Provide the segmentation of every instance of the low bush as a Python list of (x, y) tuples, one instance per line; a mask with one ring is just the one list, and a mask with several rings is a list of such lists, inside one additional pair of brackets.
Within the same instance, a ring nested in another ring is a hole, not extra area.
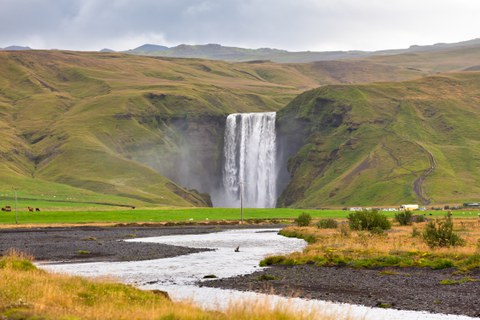
[(412, 212), (407, 210), (401, 212), (395, 213), (395, 219), (401, 226), (410, 225), (412, 220)]
[(426, 219), (424, 215), (413, 215), (412, 217), (412, 221), (416, 223), (421, 223), (426, 221)]
[(351, 229), (356, 230), (368, 230), (368, 231), (381, 229), (383, 230), (387, 230), (391, 228), (391, 224), (385, 215), (381, 213), (376, 210), (366, 211), (368, 210), (359, 211), (353, 212), (348, 215), (349, 224)]
[(431, 248), (440, 247), (461, 246), (465, 244), (465, 242), (458, 234), (453, 231), (453, 222), (451, 217), (452, 216), (448, 215), (444, 218), (439, 220), (431, 221), (427, 224), (422, 234), (423, 239), (426, 244)]
[(311, 222), (312, 218), (310, 214), (306, 213), (301, 213), (295, 220), (296, 225), (302, 227), (309, 226)]
[(333, 219), (329, 218), (330, 219), (321, 219), (317, 222), (316, 226), (321, 229), (336, 229), (338, 225), (337, 221)]

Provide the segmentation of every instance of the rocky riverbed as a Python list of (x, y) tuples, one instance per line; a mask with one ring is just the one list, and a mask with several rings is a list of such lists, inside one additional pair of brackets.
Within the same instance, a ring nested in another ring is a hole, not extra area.
[[(173, 235), (202, 234), (210, 233), (233, 228), (246, 227), (237, 225), (227, 225), (223, 226), (213, 225), (160, 226), (139, 226), (92, 227), (88, 226), (76, 227), (24, 228), (0, 229), (0, 255), (5, 254), (8, 250), (13, 249), (32, 255), (36, 261), (75, 262), (122, 261), (133, 261), (157, 259), (172, 257), (205, 251), (210, 249), (193, 248), (164, 244), (137, 242), (128, 242), (123, 240), (130, 239)], [(261, 227), (254, 225), (247, 228)]]
[[(201, 285), (219, 288), (251, 291), (312, 299), (316, 299), (375, 307), (422, 311), (480, 317), (480, 270), (476, 270), (467, 274), (459, 274), (453, 269), (437, 270), (413, 268), (356, 269), (345, 267), (317, 267), (310, 264), (300, 266), (274, 266), (252, 274), (206, 282)], [(448, 284), (440, 284), (446, 280), (453, 280)]]

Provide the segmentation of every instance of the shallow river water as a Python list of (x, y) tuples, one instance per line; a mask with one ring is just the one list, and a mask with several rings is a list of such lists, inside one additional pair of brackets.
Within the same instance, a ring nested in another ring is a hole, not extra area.
[[(108, 262), (69, 264), (47, 264), (40, 267), (52, 271), (91, 277), (107, 276), (115, 278), (123, 282), (135, 285), (143, 289), (157, 289), (167, 291), (173, 300), (187, 300), (192, 301), (205, 308), (214, 309), (221, 309), (236, 301), (248, 302), (259, 301), (272, 306), (279, 305), (283, 306), (287, 305), (293, 310), (312, 312), (320, 311), (324, 314), (330, 314), (339, 319), (347, 316), (351, 319), (473, 319), (465, 316), (441, 315), (424, 312), (404, 311), (389, 309), (383, 309), (315, 300), (310, 300), (295, 298), (286, 298), (278, 296), (197, 286), (197, 281), (209, 281), (202, 278), (207, 275), (213, 275), (222, 278), (251, 273), (261, 269), (258, 265), (260, 260), (269, 255), (278, 254), (284, 254), (296, 251), (301, 251), (306, 245), (305, 241), (277, 235), (278, 230), (268, 229), (240, 229), (207, 234), (168, 236), (134, 239), (128, 241), (159, 243), (198, 248), (210, 248), (215, 250), (169, 258), (153, 260), (125, 262)], [(239, 245), (239, 253), (233, 250)]]

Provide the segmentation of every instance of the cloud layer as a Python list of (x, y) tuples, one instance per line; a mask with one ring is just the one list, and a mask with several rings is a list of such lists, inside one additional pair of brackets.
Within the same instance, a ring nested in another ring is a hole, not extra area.
[(252, 48), (271, 47), (294, 51), (305, 50), (348, 50), (353, 49), (370, 50), (407, 47), (413, 44), (432, 44), (438, 42), (455, 42), (479, 37), (480, 21), (477, 16), (480, 11), (480, 0), (393, 0), (389, 1), (373, 0), (366, 1), (354, 0), (170, 0), (0, 0), (0, 47), (16, 44), (47, 49), (96, 50), (107, 47), (117, 50), (133, 48), (145, 43), (153, 43), (171, 46), (183, 43), (196, 44), (215, 43)]

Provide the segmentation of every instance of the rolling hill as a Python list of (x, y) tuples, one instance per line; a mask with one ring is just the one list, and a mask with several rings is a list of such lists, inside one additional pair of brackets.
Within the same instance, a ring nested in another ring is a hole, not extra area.
[[(347, 81), (367, 81), (384, 71), (386, 67), (373, 65), (371, 73), (357, 72), (345, 77), (332, 76), (336, 68), (305, 71), (302, 65), (281, 65), (269, 62), (249, 63), (227, 63), (219, 61), (143, 57), (114, 53), (88, 53), (32, 50), (34, 51), (0, 51), (0, 128), (2, 136), (0, 143), (0, 197), (11, 197), (13, 188), (17, 188), (20, 196), (25, 197), (74, 201), (103, 202), (126, 205), (165, 205), (202, 206), (209, 205), (209, 197), (187, 188), (211, 192), (218, 182), (218, 170), (225, 115), (235, 112), (279, 110), (297, 94), (323, 84)], [(392, 67), (387, 79), (418, 77), (418, 72)]]
[(297, 97), (278, 114), (279, 134), (283, 152), (283, 163), (292, 177), (292, 181), (284, 180), (285, 188), (279, 202), (279, 206), (318, 207), (329, 205), (396, 205), (408, 202), (428, 204), (433, 203), (457, 203), (465, 201), (478, 201), (480, 196), (480, 128), (478, 124), (480, 117), (480, 72), (465, 72), (434, 76), (406, 82), (335, 86), (327, 86), (309, 91)]
[[(289, 182), (289, 172), (283, 172), (285, 191), (280, 200), (280, 205), (317, 207), (326, 204), (363, 204), (372, 201), (383, 203), (421, 199), (439, 201), (473, 198), (477, 188), (467, 188), (469, 182), (477, 184), (466, 169), (476, 165), (476, 146), (474, 121), (479, 118), (474, 105), (477, 101), (477, 72), (469, 72), (412, 80), (442, 70), (461, 70), (480, 65), (480, 58), (455, 47), (456, 53), (419, 53), (415, 55), (379, 56), (361, 60), (324, 61), (301, 64), (255, 61), (240, 63), (195, 59), (149, 57), (107, 52), (29, 51), (0, 51), (0, 198), (11, 197), (13, 188), (17, 188), (20, 197), (137, 206), (206, 206), (211, 203), (207, 193), (214, 193), (219, 186), (225, 115), (236, 112), (280, 111), (278, 125), (284, 135), (289, 132), (301, 150), (284, 149), (284, 168), (290, 168), (294, 180)], [(318, 99), (324, 99), (330, 118), (323, 114), (323, 107), (308, 109)], [(372, 162), (383, 158), (391, 164), (377, 172)], [(375, 178), (391, 170), (392, 178), (382, 184), (376, 183)], [(410, 159), (403, 159), (396, 147), (404, 144)], [(430, 168), (432, 154), (436, 167), (425, 179), (421, 178)], [(439, 188), (436, 183), (444, 180), (452, 186)], [(392, 123), (391, 135), (383, 128), (388, 121)], [(309, 120), (298, 129), (296, 118)], [(392, 187), (390, 197), (383, 193), (384, 186)], [(448, 166), (454, 160), (460, 162), (460, 168)], [(413, 190), (412, 183), (417, 185), (419, 196)], [(448, 144), (449, 140), (459, 142), (458, 146)], [(357, 151), (347, 154), (348, 146)], [(437, 131), (449, 127), (447, 134)], [(298, 96), (303, 91), (321, 87)], [(454, 183), (447, 179), (453, 178), (460, 180)], [(339, 122), (338, 128), (329, 125)], [(341, 176), (348, 171), (351, 176)]]

